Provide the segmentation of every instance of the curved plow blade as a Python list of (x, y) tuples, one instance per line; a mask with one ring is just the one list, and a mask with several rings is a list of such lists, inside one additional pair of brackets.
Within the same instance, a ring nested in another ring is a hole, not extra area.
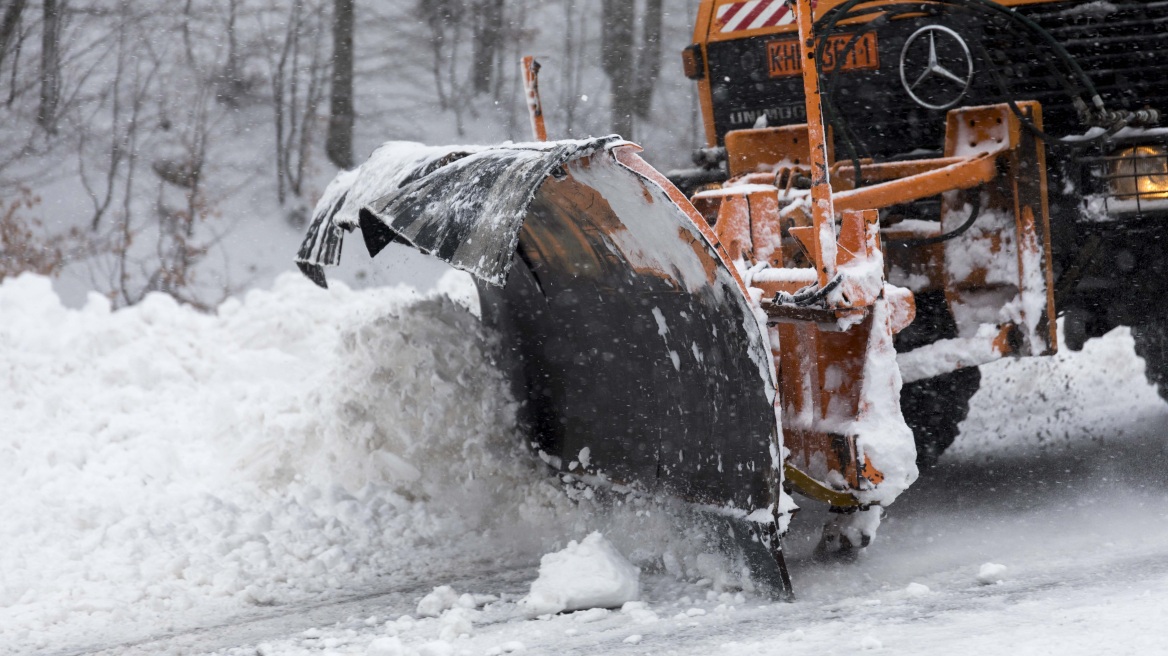
[(403, 242), (473, 274), (479, 282), (485, 320), (502, 332), (506, 362), (532, 446), (559, 471), (603, 476), (614, 482), (667, 493), (701, 503), (734, 507), (745, 513), (779, 507), (782, 445), (774, 408), (775, 384), (769, 343), (740, 279), (723, 257), (705, 223), (678, 191), (634, 153), (637, 147), (611, 139), (458, 150), (386, 145), (363, 168), (326, 192), (297, 262), (310, 275), (339, 258), (341, 234), (359, 225), (372, 255), (392, 241)]

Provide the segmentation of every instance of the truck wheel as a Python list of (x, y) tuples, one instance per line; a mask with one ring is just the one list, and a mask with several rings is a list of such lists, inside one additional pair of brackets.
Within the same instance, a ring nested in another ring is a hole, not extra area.
[(980, 370), (974, 366), (932, 378), (904, 384), (901, 393), (901, 408), (906, 422), (913, 432), (917, 453), (917, 465), (923, 469), (931, 467), (953, 442), (959, 433), (959, 425), (968, 415), (970, 400), (979, 387), (981, 378)]
[(1132, 332), (1135, 344), (1135, 353), (1144, 359), (1146, 367), (1145, 374), (1148, 381), (1156, 385), (1161, 398), (1168, 401), (1168, 327), (1161, 323), (1149, 323), (1141, 326), (1133, 327)]

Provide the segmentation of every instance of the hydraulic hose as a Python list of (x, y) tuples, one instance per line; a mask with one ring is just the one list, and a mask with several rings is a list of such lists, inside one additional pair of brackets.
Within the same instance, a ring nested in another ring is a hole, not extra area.
[(949, 232), (932, 237), (915, 239), (887, 240), (891, 243), (901, 246), (911, 248), (921, 247), (945, 242), (955, 238), (965, 233), (973, 226), (980, 214), (980, 189), (974, 192), (970, 203), (971, 207), (970, 215), (960, 226)]
[(812, 285), (801, 289), (792, 294), (781, 291), (777, 292), (773, 302), (784, 305), (793, 305), (799, 307), (807, 307), (815, 304), (822, 300), (842, 283), (842, 276), (837, 274), (834, 278), (826, 283), (822, 288)]

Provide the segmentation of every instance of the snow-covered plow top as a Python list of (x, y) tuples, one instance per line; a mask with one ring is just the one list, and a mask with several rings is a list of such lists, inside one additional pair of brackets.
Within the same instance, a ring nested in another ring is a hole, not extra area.
[(490, 284), (503, 285), (526, 210), (546, 177), (568, 162), (622, 142), (617, 136), (595, 139), (506, 145), (492, 147), (472, 146), (433, 147), (411, 142), (389, 142), (378, 148), (362, 167), (337, 175), (318, 202), (309, 233), (296, 259), (302, 271), (318, 284), (325, 285), (322, 267), (339, 263), (343, 234), (359, 226), (372, 256), (391, 241), (399, 241), (436, 256)]

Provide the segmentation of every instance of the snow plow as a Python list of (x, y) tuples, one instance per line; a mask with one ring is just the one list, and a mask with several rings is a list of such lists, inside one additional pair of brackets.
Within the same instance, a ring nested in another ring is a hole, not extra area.
[[(956, 422), (935, 434), (928, 427), (947, 404), (963, 410), (972, 392), (954, 391), (955, 380), (998, 358), (1051, 355), (1057, 348), (1043, 103), (1004, 95), (991, 104), (965, 104), (976, 65), (966, 41), (939, 21), (944, 9), (1017, 25), (1050, 49), (1051, 61), (1081, 108), (1113, 134), (1139, 116), (1108, 111), (1074, 62), (1047, 31), (1006, 5), (986, 0), (916, 2), (701, 0), (694, 43), (682, 53), (686, 72), (698, 85), (709, 146), (695, 154), (696, 169), (662, 174), (639, 157), (639, 147), (618, 137), (546, 142), (534, 61), (524, 61), (535, 142), (465, 149), (386, 143), (360, 169), (338, 175), (321, 200), (297, 260), (304, 274), (324, 286), (323, 267), (338, 263), (344, 234), (358, 229), (371, 256), (396, 241), (471, 273), (479, 284), (484, 320), (503, 336), (504, 356), (533, 452), (562, 475), (674, 496), (758, 524), (760, 536), (782, 567), (780, 539), (795, 508), (788, 492), (825, 503), (832, 511), (819, 550), (851, 552), (870, 543), (882, 513), (955, 436)], [(857, 127), (841, 120), (834, 95), (843, 76), (881, 72), (886, 59), (899, 61), (898, 85), (938, 124), (928, 129), (942, 138), (935, 150), (888, 158), (860, 156)], [(889, 40), (880, 31), (901, 20), (908, 35)], [(907, 384), (932, 402), (906, 402)]]

